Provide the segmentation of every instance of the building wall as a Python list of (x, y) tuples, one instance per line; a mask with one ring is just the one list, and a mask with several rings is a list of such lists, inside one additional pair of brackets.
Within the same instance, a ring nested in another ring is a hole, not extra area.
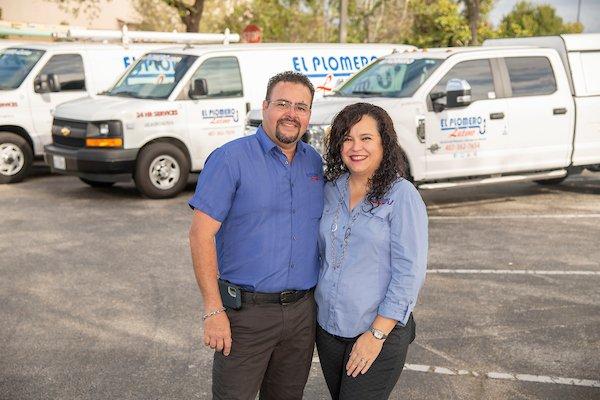
[(96, 15), (90, 15), (82, 12), (76, 17), (71, 14), (60, 9), (56, 2), (45, 0), (0, 0), (0, 6), (3, 20), (42, 24), (54, 25), (65, 23), (72, 26), (76, 26), (91, 29), (120, 29), (121, 25), (119, 21), (123, 21), (129, 24), (139, 22), (139, 18), (132, 4), (132, 0), (102, 0), (100, 7), (100, 12)]

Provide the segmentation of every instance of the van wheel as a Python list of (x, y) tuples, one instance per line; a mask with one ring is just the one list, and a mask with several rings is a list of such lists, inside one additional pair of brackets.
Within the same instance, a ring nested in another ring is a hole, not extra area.
[(97, 188), (105, 188), (113, 186), (115, 182), (104, 182), (91, 180), (84, 178), (80, 178), (81, 181), (92, 187)]
[(0, 132), (0, 184), (13, 183), (22, 181), (28, 174), (33, 161), (33, 150), (25, 139), (11, 132)]
[(138, 157), (134, 177), (137, 189), (146, 197), (157, 199), (173, 197), (179, 193), (185, 188), (188, 179), (190, 166), (186, 156), (183, 151), (173, 144), (165, 142), (157, 142), (149, 145), (142, 149)]
[(563, 176), (565, 177), (551, 179), (543, 180), (539, 180), (533, 181), (536, 183), (545, 186), (557, 185), (561, 183), (565, 180), (567, 179), (568, 175)]

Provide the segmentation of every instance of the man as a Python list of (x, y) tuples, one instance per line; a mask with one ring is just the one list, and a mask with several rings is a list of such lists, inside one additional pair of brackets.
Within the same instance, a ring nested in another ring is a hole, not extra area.
[[(213, 365), (213, 399), (254, 400), (259, 389), (261, 400), (301, 400), (311, 365), (316, 324), (315, 306), (313, 293), (319, 269), (317, 240), (319, 221), (323, 206), (323, 179), (321, 158), (315, 150), (299, 140), (307, 129), (314, 92), (313, 86), (304, 75), (293, 72), (284, 72), (270, 78), (263, 106), (263, 123), (253, 135), (230, 142), (212, 153), (199, 178), (196, 191), (189, 204), (195, 210), (190, 233), (190, 243), (195, 275), (203, 297), (204, 343), (215, 350)], [(223, 307), (217, 278), (241, 287), (242, 308), (238, 310)]]

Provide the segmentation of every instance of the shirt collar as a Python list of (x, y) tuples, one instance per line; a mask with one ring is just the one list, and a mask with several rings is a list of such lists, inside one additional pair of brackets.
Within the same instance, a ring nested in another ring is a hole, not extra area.
[[(256, 135), (258, 140), (264, 152), (266, 153), (270, 152), (274, 148), (279, 147), (273, 141), (267, 134), (264, 130), (262, 124), (257, 128)], [(297, 142), (296, 155), (300, 152), (304, 154), (307, 152), (307, 144), (301, 141)]]

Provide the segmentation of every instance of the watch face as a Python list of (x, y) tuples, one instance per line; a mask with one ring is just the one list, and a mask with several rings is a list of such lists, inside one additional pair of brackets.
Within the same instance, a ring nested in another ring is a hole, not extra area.
[(372, 332), (375, 338), (379, 339), (383, 339), (384, 336), (383, 333), (375, 329), (372, 329), (371, 333)]

